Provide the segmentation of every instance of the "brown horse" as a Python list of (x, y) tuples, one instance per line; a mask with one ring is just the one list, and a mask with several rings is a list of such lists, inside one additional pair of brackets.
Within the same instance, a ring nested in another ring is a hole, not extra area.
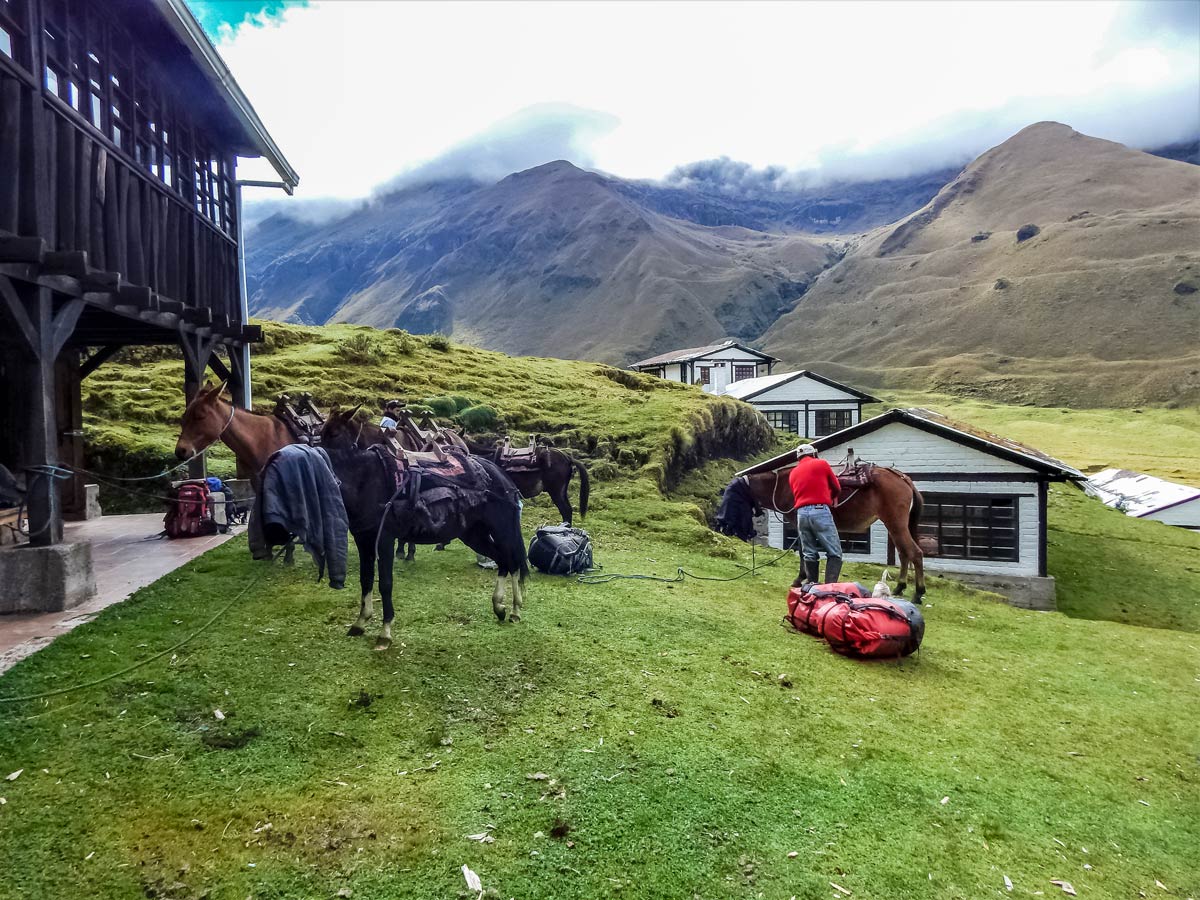
[(521, 464), (501, 456), (495, 459), (495, 449), (482, 446), (467, 439), (465, 443), (470, 451), (477, 455), (492, 457), (518, 488), (524, 498), (528, 499), (538, 496), (543, 490), (549, 494), (565, 524), (572, 525), (573, 511), (568, 489), (574, 472), (578, 471), (580, 483), (580, 518), (586, 517), (590, 494), (590, 482), (587, 470), (582, 463), (563, 451), (553, 447), (539, 446), (530, 466)]
[[(901, 558), (901, 567), (896, 591), (897, 595), (904, 593), (909, 564), (913, 566), (916, 585), (915, 602), (920, 603), (926, 592), (923, 564), (924, 554), (918, 539), (917, 526), (924, 503), (922, 496), (909, 477), (896, 469), (877, 466), (869, 483), (861, 487), (844, 489), (842, 497), (833, 509), (833, 519), (839, 531), (855, 533), (866, 531), (875, 521), (882, 521)], [(746, 476), (754, 500), (763, 508), (785, 514), (794, 512), (795, 503), (788, 479), (790, 468), (773, 472)]]

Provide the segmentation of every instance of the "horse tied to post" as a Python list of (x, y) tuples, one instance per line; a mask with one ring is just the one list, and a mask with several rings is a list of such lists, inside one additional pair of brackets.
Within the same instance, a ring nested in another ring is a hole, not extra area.
[[(924, 553), (917, 534), (917, 526), (924, 503), (920, 493), (907, 475), (893, 468), (861, 463), (838, 476), (843, 485), (841, 496), (832, 510), (835, 524), (841, 533), (862, 533), (876, 521), (882, 521), (901, 559), (901, 565), (896, 594), (902, 594), (907, 586), (906, 582), (909, 565), (913, 567), (916, 586), (915, 601), (919, 603), (926, 593), (923, 563)], [(784, 514), (795, 512), (795, 503), (788, 479), (789, 469), (746, 476), (753, 497), (761, 508)]]
[[(491, 461), (454, 450), (433, 455), (417, 454), (393, 455), (381, 444), (360, 449), (351, 412), (331, 415), (323, 430), (322, 444), (341, 483), (352, 536), (359, 551), (361, 592), (360, 613), (348, 634), (361, 636), (372, 613), (372, 594), (376, 564), (385, 621), (376, 645), (383, 649), (391, 644), (393, 568), (396, 541), (435, 544), (459, 539), (477, 553), (496, 561), (497, 566), (492, 605), (498, 620), (520, 621), (523, 585), (529, 572), (520, 524), (519, 493), (509, 478)], [(512, 585), (511, 613), (504, 604), (506, 582)]]

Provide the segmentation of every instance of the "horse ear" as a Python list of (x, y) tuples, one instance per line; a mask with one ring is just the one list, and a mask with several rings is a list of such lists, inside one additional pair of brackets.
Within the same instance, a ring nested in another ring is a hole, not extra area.
[(219, 385), (217, 385), (213, 391), (213, 396), (219, 397), (226, 389), (229, 380), (222, 380)]
[(345, 413), (345, 418), (347, 422), (353, 419), (353, 418), (362, 407), (362, 402), (357, 405)]

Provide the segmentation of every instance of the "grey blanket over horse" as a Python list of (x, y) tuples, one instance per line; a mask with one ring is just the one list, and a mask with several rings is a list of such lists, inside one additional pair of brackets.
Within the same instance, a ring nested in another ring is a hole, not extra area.
[(260, 484), (251, 527), (250, 546), (280, 546), (294, 536), (312, 556), (317, 565), (319, 581), (327, 566), (330, 586), (336, 589), (344, 588), (347, 566), (348, 538), (348, 520), (339, 485), (325, 451), (311, 446), (294, 444), (285, 446), (272, 456), (260, 475)]

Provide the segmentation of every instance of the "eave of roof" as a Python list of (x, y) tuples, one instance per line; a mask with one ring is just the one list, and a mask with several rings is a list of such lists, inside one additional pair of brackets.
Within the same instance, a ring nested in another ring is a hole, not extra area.
[[(928, 410), (915, 409), (892, 409), (887, 412), (811, 442), (820, 451), (877, 430), (889, 424), (899, 422), (1044, 473), (1052, 479), (1085, 480), (1083, 473), (1055, 459), (1023, 445), (992, 435), (998, 440), (1003, 440), (1006, 444), (998, 444), (963, 423), (956, 423)], [(779, 468), (794, 457), (794, 451), (788, 451), (773, 458), (740, 471), (738, 475), (754, 474)], [(943, 421), (934, 421), (919, 413), (935, 415)]]
[(298, 185), (299, 176), (285, 158), (216, 49), (183, 0), (153, 0), (165, 20), (191, 54), (201, 70), (223, 97), (231, 113), (244, 130), (252, 145), (269, 161), (289, 193)]
[[(768, 384), (746, 395), (735, 398), (747, 402), (757, 396), (803, 377), (807, 377), (813, 380), (835, 389), (840, 390), (865, 403), (876, 403), (881, 401), (874, 397), (849, 386), (809, 370), (801, 370), (773, 383)], [(762, 376), (763, 379), (777, 377), (775, 376)], [(740, 383), (735, 381), (730, 387)]]
[(767, 361), (778, 362), (778, 358), (746, 346), (736, 341), (730, 340), (714, 344), (671, 351), (630, 364), (630, 368), (637, 368), (655, 366), (668, 365), (696, 360), (714, 352), (735, 347)]
[(1088, 483), (1093, 490), (1109, 498), (1104, 500), (1106, 505), (1119, 506), (1131, 516), (1140, 518), (1152, 515), (1188, 503), (1200, 500), (1200, 489), (1159, 478), (1147, 474), (1119, 468), (1110, 468), (1089, 476)]

